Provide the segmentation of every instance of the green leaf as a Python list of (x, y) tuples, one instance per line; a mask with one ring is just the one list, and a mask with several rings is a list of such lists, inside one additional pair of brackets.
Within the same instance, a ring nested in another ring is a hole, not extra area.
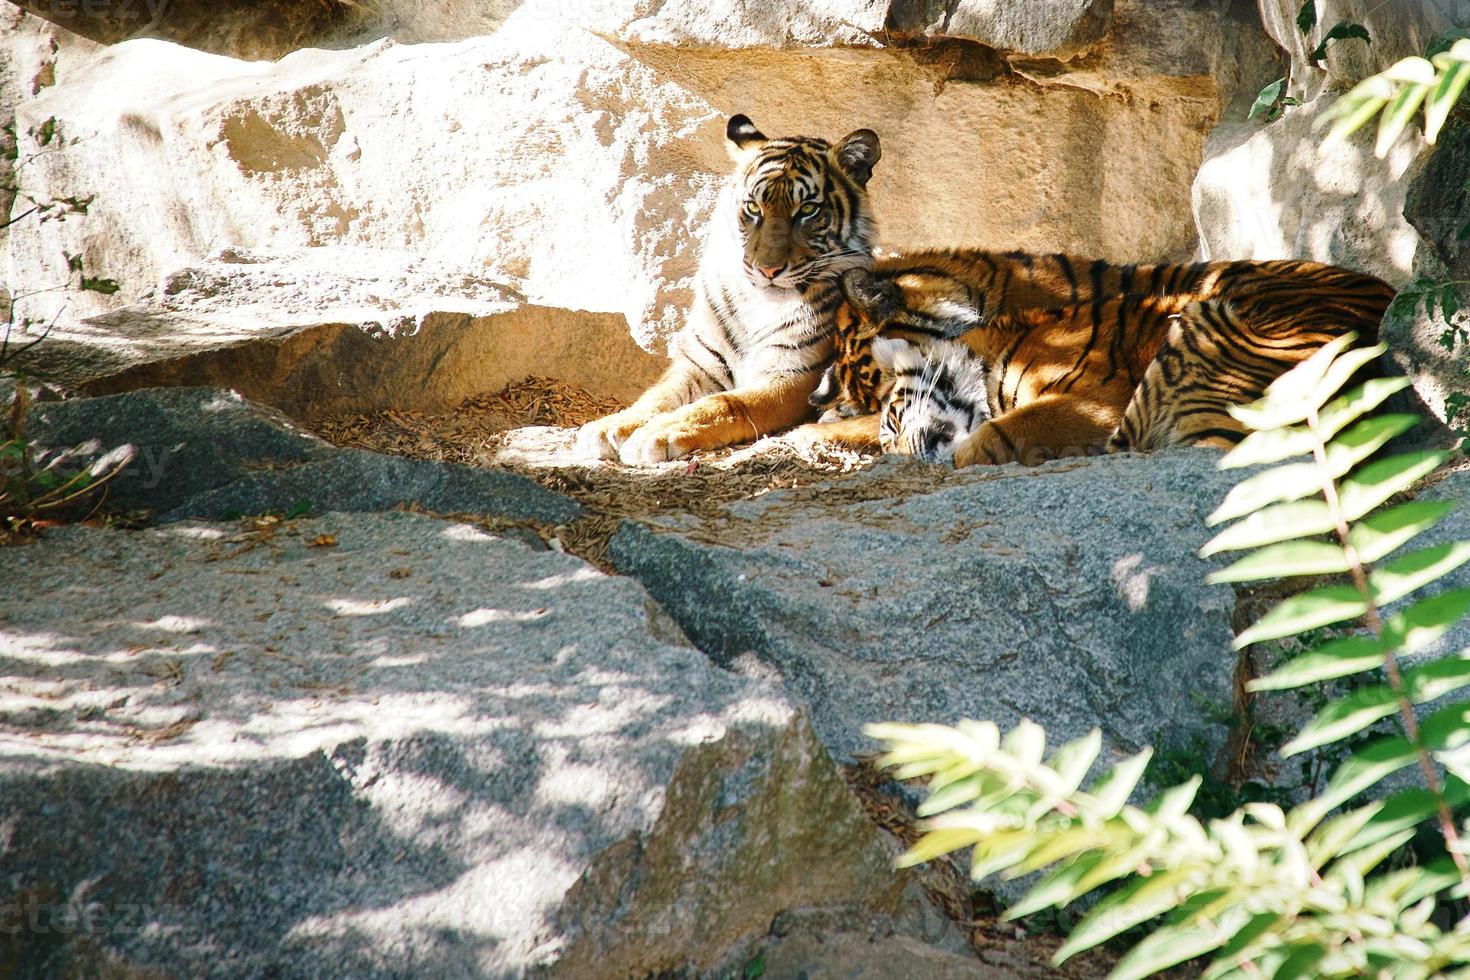
[[(1307, 397), (1313, 409), (1319, 408), (1356, 374), (1387, 351), (1387, 346), (1381, 343), (1374, 346), (1347, 350), (1336, 357)], [(1356, 332), (1349, 332), (1328, 343), (1320, 350), (1334, 350), (1340, 347), (1345, 348), (1358, 338)]]
[(1217, 465), (1220, 470), (1280, 462), (1286, 459), (1311, 453), (1316, 445), (1316, 438), (1304, 427), (1287, 428), (1252, 432), (1224, 456)]
[(1215, 584), (1347, 572), (1350, 567), (1341, 546), (1319, 541), (1289, 541), (1267, 546), (1224, 568), (1207, 576), (1207, 584)]
[(1069, 796), (1077, 790), (1101, 750), (1102, 742), (1100, 730), (1094, 727), (1087, 735), (1067, 743), (1056, 751), (1049, 762), (1050, 768), (1057, 773), (1059, 779), (1058, 796)]
[[(1340, 353), (1356, 340), (1356, 334), (1349, 332), (1330, 341), (1270, 384), (1261, 398), (1248, 405), (1233, 406), (1228, 410), (1233, 417), (1258, 431), (1277, 429), (1303, 420), (1340, 386), (1358, 368), (1350, 367), (1338, 382), (1328, 386), (1323, 382), (1333, 375), (1333, 367)], [(1356, 352), (1358, 362), (1374, 358), (1385, 349), (1380, 346), (1365, 352)]]
[(1446, 282), (1441, 293), (1441, 304), (1443, 317), (1446, 322), (1453, 319), (1459, 311), (1460, 305), (1458, 293), (1454, 285)]
[(1425, 747), (1436, 752), (1460, 748), (1470, 741), (1470, 702), (1459, 702), (1434, 711), (1419, 723), (1419, 739)]
[(929, 817), (972, 802), (980, 796), (983, 788), (983, 782), (977, 775), (952, 782), (933, 791), (917, 808), (917, 814), (921, 817)]
[(1470, 542), (1451, 542), (1412, 552), (1372, 571), (1368, 579), (1374, 599), (1379, 605), (1387, 605), (1442, 577), (1470, 560)]
[(1235, 908), (1218, 917), (1210, 928), (1188, 925), (1167, 927), (1154, 932), (1143, 939), (1120, 960), (1109, 975), (1110, 980), (1141, 980), (1174, 965), (1203, 955), (1221, 946), (1237, 931), (1251, 921), (1252, 915), (1243, 909)]
[(80, 282), (80, 288), (86, 291), (92, 291), (107, 295), (116, 294), (120, 289), (120, 285), (116, 280), (104, 278), (97, 278), (82, 276)]
[(1372, 511), (1395, 494), (1408, 490), (1425, 477), (1433, 473), (1450, 454), (1446, 451), (1420, 451), (1393, 456), (1367, 464), (1341, 483), (1339, 490), (1340, 505), (1346, 520), (1355, 521)]
[(1252, 692), (1290, 689), (1379, 668), (1385, 661), (1385, 644), (1372, 636), (1350, 636), (1332, 640), (1287, 662), (1268, 675), (1251, 681), (1247, 686)]
[(1280, 754), (1284, 758), (1348, 737), (1393, 714), (1398, 710), (1397, 702), (1387, 685), (1374, 685), (1362, 689), (1347, 697), (1331, 702), (1308, 723), (1295, 738), (1281, 747)]
[[(1319, 800), (1321, 805), (1328, 808), (1339, 806), (1378, 783), (1389, 775), (1417, 762), (1418, 756), (1413, 743), (1401, 736), (1389, 736), (1375, 741), (1351, 754), (1334, 772)], [(1397, 710), (1397, 704), (1391, 701), (1388, 706), (1389, 714)]]
[(1271, 503), (1295, 500), (1321, 491), (1323, 482), (1317, 465), (1311, 461), (1275, 467), (1248, 478), (1231, 489), (1222, 503), (1205, 521), (1210, 526), (1247, 515)]
[(1470, 80), (1470, 63), (1457, 62), (1450, 65), (1445, 71), (1438, 84), (1427, 98), (1424, 127), (1426, 141), (1431, 144), (1436, 142), (1437, 137), (1455, 104), (1459, 99)]
[(1195, 775), (1185, 782), (1167, 789), (1147, 804), (1147, 811), (1161, 821), (1166, 822), (1183, 817), (1193, 803), (1202, 782), (1202, 777)]
[(1455, 501), (1413, 501), (1365, 516), (1350, 531), (1348, 539), (1363, 562), (1369, 564), (1379, 561), (1419, 534), (1435, 525), (1456, 506)]
[(1324, 407), (1319, 414), (1319, 427), (1323, 432), (1322, 438), (1329, 439), (1348, 424), (1377, 407), (1391, 395), (1408, 387), (1412, 383), (1405, 377), (1370, 379), (1348, 393), (1334, 400)]
[(1416, 704), (1429, 703), (1470, 684), (1470, 654), (1447, 657), (1404, 670), (1402, 678), (1406, 694)]
[(1354, 586), (1326, 586), (1293, 596), (1279, 603), (1253, 625), (1238, 635), (1234, 641), (1233, 648), (1238, 650), (1253, 643), (1295, 635), (1313, 629), (1362, 616), (1368, 609), (1368, 604)]
[(1200, 550), (1200, 557), (1208, 557), (1225, 551), (1249, 549), (1332, 531), (1336, 526), (1331, 513), (1325, 502), (1318, 500), (1305, 500), (1272, 505), (1254, 513), (1219, 533)]
[(1446, 591), (1426, 599), (1422, 599), (1386, 619), (1383, 628), (1383, 643), (1405, 654), (1411, 654), (1428, 647), (1470, 612), (1470, 586)]
[(1384, 839), (1416, 826), (1436, 813), (1438, 806), (1437, 797), (1427, 789), (1413, 788), (1395, 793), (1382, 803), (1377, 812), (1358, 832), (1353, 838), (1342, 846), (1341, 852), (1346, 853), (1375, 844)]
[(1367, 43), (1371, 43), (1371, 38), (1366, 28), (1360, 24), (1344, 21), (1340, 21), (1329, 30), (1317, 47), (1308, 57), (1312, 64), (1319, 64), (1326, 56), (1327, 48), (1330, 42), (1334, 41), (1352, 39), (1360, 39)]
[(1001, 745), (1002, 749), (1014, 757), (1025, 767), (1034, 767), (1041, 763), (1045, 749), (1045, 730), (1027, 717), (1022, 719), (1004, 738)]
[(1058, 966), (1077, 953), (1091, 948), (1135, 926), (1175, 908), (1180, 898), (1176, 890), (1185, 878), (1186, 873), (1176, 870), (1156, 872), (1150, 876), (1134, 878), (1117, 891), (1098, 902), (1074, 928), (1066, 941), (1054, 956), (1053, 962)]
[(1278, 111), (1278, 104), (1281, 98), (1286, 79), (1283, 77), (1265, 86), (1258, 94), (1248, 113), (1248, 119), (1254, 119), (1260, 116), (1269, 121), (1273, 119)]
[(1152, 749), (1146, 749), (1117, 764), (1091, 788), (1091, 800), (1089, 816), (1102, 819), (1111, 819), (1121, 811), (1143, 774), (1152, 755)]
[(1374, 150), (1376, 158), (1382, 159), (1400, 136), (1431, 90), (1434, 80), (1433, 68), (1423, 59), (1416, 59), (1429, 69), (1429, 80), (1404, 84), (1381, 117)]
[[(1100, 852), (1081, 856), (1046, 876), (1032, 888), (1015, 904), (1006, 909), (1004, 917), (1008, 922), (1052, 907), (1063, 907), (1078, 896), (1078, 883), (1090, 873), (1102, 857)], [(1084, 837), (1090, 834), (1090, 829), (1078, 826), (1068, 832)], [(1052, 862), (1046, 861), (1037, 866)]]
[(1389, 307), (1389, 313), (1395, 317), (1412, 315), (1420, 301), (1420, 293), (1410, 288), (1406, 288), (1395, 296)]
[(1327, 447), (1326, 456), (1329, 471), (1333, 478), (1340, 477), (1392, 439), (1417, 425), (1420, 420), (1418, 416), (1406, 413), (1397, 413), (1377, 416), (1363, 419), (1341, 434)]
[(897, 867), (904, 868), (918, 865), (952, 852), (972, 845), (982, 836), (979, 831), (968, 828), (943, 828), (928, 832), (894, 862)]
[(1296, 24), (1301, 33), (1308, 34), (1317, 23), (1317, 15), (1314, 0), (1305, 0), (1300, 9), (1296, 18)]

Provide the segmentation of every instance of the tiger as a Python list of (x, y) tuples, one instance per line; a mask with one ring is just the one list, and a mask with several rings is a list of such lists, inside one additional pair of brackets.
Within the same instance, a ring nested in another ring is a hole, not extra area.
[[(1097, 266), (1096, 287), (1084, 301), (996, 310), (985, 297), (994, 255), (976, 252), (967, 266), (952, 252), (945, 268), (936, 268), (930, 256), (902, 256), (845, 275), (836, 356), (812, 397), (829, 423), (803, 427), (808, 441), (820, 440), (822, 428), (853, 448), (882, 448), (937, 459), (952, 456), (956, 466), (1013, 462), (1034, 464), (1051, 458), (1192, 444), (1225, 448), (1239, 441), (1245, 427), (1228, 413), (1228, 406), (1257, 398), (1272, 380), (1347, 330), (1372, 339), (1394, 293), (1377, 278), (1328, 265), (1290, 260), (1128, 267)], [(928, 348), (940, 342), (963, 346), (973, 357), (967, 364), (950, 353), (942, 391), (915, 382)], [(977, 385), (986, 392), (985, 413), (974, 413), (968, 432), (934, 407)], [(1075, 277), (1062, 276), (1069, 300)]]
[(655, 463), (750, 440), (788, 428), (811, 417), (809, 398), (831, 357), (835, 312), (844, 300), (838, 283), (842, 273), (871, 266), (876, 228), (866, 188), (882, 153), (879, 137), (871, 129), (857, 129), (836, 142), (805, 136), (768, 138), (742, 113), (729, 118), (725, 133), (735, 169), (721, 191), (703, 241), (694, 302), (688, 320), (669, 345), (670, 364), (660, 378), (629, 407), (581, 427), (573, 451), (581, 458), (617, 459), (626, 464)]

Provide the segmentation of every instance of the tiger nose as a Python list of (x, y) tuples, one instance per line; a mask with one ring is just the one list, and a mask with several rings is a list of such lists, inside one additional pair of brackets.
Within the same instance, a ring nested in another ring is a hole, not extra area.
[(767, 279), (772, 281), (784, 270), (784, 263), (782, 266), (770, 267), (757, 267), (759, 272), (763, 274)]

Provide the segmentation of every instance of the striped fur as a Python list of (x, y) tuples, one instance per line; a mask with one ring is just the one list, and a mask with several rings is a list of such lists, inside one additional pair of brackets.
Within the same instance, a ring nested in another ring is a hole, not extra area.
[[(991, 418), (955, 449), (956, 465), (1018, 461), (1033, 464), (1052, 457), (1193, 443), (1223, 446), (1237, 442), (1244, 428), (1225, 411), (1229, 405), (1254, 400), (1275, 377), (1348, 329), (1371, 340), (1393, 291), (1378, 279), (1308, 261), (1240, 262), (1139, 268), (1099, 266), (1096, 277), (1061, 276), (1070, 301), (1075, 282), (1098, 284), (1083, 302), (996, 311), (996, 304), (966, 306), (962, 297), (985, 295), (970, 282), (900, 258), (877, 264), (871, 276), (854, 272), (844, 284), (850, 302), (839, 311), (838, 358), (818, 388), (829, 417), (883, 411), (902, 429), (912, 388), (897, 389), (872, 349), (876, 338), (892, 338), (924, 348), (943, 336), (964, 345), (983, 365)], [(857, 429), (852, 420), (842, 434), (846, 442)], [(1139, 293), (1158, 282), (1166, 292)], [(909, 444), (922, 444), (925, 435), (916, 432)], [(990, 256), (969, 268), (988, 267)]]
[(914, 455), (932, 462), (953, 456), (956, 446), (990, 416), (985, 364), (961, 344), (943, 339), (924, 347), (899, 338), (878, 337), (871, 346), (874, 359), (893, 380), (880, 421), (879, 440), (884, 451)]
[(734, 116), (726, 126), (736, 170), (722, 191), (707, 231), (698, 272), (696, 298), (688, 322), (670, 344), (671, 365), (659, 381), (627, 409), (583, 427), (578, 438), (579, 455), (636, 463), (656, 462), (759, 437), (802, 421), (810, 414), (809, 397), (831, 355), (835, 311), (843, 301), (838, 281), (843, 272), (871, 265), (874, 229), (865, 186), (881, 154), (876, 133), (860, 129), (837, 143), (810, 137), (767, 139), (743, 116)]

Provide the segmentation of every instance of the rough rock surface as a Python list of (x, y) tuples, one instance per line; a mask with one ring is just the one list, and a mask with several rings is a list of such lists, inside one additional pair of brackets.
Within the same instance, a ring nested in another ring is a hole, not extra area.
[[(724, 42), (692, 46), (656, 25), (627, 26), (629, 41), (611, 42), (533, 5), (516, 9), (491, 35), (432, 45), (375, 42), (341, 50), (299, 50), (275, 62), (247, 62), (146, 38), (118, 43), (57, 66), (54, 83), (15, 105), (21, 136), (54, 116), (61, 132), (81, 142), (33, 161), (21, 174), (31, 196), (97, 194), (87, 217), (16, 229), (7, 243), (14, 280), (40, 286), (66, 280), (62, 252), (82, 255), (89, 269), (123, 285), (117, 296), (72, 295), (65, 318), (78, 319), (139, 301), (167, 276), (232, 246), (280, 257), (318, 244), (408, 250), (476, 276), (513, 284), (532, 304), (623, 316), (644, 349), (658, 349), (687, 306), (700, 233), (726, 162), (722, 118), (744, 110), (771, 133), (807, 132), (835, 137), (864, 125), (882, 133), (885, 154), (872, 188), (888, 247), (949, 243), (1069, 250), (1123, 260), (1185, 255), (1194, 248), (1187, 193), (1207, 135), (1239, 82), (1240, 51), (1263, 48), (1265, 36), (1225, 14), (1171, 1), (1191, 30), (1171, 29), (1143, 3), (1118, 3), (1110, 23), (1134, 25), (1127, 37), (1104, 35), (1087, 58), (1008, 68), (989, 47), (944, 37), (887, 47), (815, 47), (799, 38), (741, 41), (765, 7), (740, 6)], [(995, 46), (1052, 55), (1041, 26), (1100, 20), (1107, 3), (1060, 0), (1045, 7), (1066, 15), (1030, 24), (1036, 5), (968, 3), (966, 16), (997, 12)], [(664, 4), (652, 19), (720, 31), (721, 18), (693, 5)], [(57, 306), (52, 294), (27, 301), (22, 312), (47, 319)], [(837, 19), (861, 26), (869, 21), (844, 8)]]
[(1236, 475), (1215, 471), (1216, 453), (1191, 450), (1054, 463), (1032, 472), (1015, 466), (955, 472), (933, 467), (931, 487), (909, 477), (886, 489), (885, 481), (917, 463), (885, 462), (863, 478), (824, 489), (778, 492), (727, 507), (724, 520), (704, 522), (685, 517), (623, 525), (609, 550), (617, 569), (640, 579), (699, 646), (722, 663), (781, 679), (791, 693), (811, 706), (814, 725), (826, 744), (842, 756), (873, 749), (860, 732), (865, 723), (887, 720), (950, 722), (969, 717), (1011, 725), (1025, 715), (1044, 725), (1057, 741), (1101, 727), (1109, 745), (1122, 751), (1199, 734), (1217, 742), (1221, 733), (1202, 716), (1196, 697), (1228, 705), (1233, 659), (1229, 652), (1234, 593), (1202, 582), (1208, 566), (1193, 555), (1209, 536), (1202, 519), (1233, 483)]
[(0, 962), (24, 964), (22, 976), (76, 975), (104, 964), (132, 975), (353, 977), (518, 975), (539, 964), (554, 976), (637, 975), (711, 966), (734, 941), (759, 936), (782, 909), (832, 905), (897, 921), (900, 933), (954, 945), (954, 935), (889, 863), (895, 850), (869, 822), (797, 710), (770, 686), (714, 668), (700, 652), (659, 640), (643, 589), (570, 558), (413, 514), (327, 515), (241, 540), (230, 526), (186, 524), (138, 533), (71, 527), (9, 551), (0, 567), (0, 644), (5, 698), (0, 716), (0, 821), (7, 843), (3, 902), (40, 924), (0, 935)]
[(322, 245), (275, 257), (230, 247), (199, 264), (172, 273), (137, 303), (75, 324), (57, 323), (44, 342), (14, 361), (62, 390), (99, 395), (155, 385), (220, 384), (303, 419), (392, 408), (403, 410), (441, 410), (537, 373), (631, 400), (656, 376), (661, 364), (632, 343), (622, 316), (531, 306), (509, 288), (447, 264), (400, 251)]
[[(1305, 36), (1295, 22), (1303, 5), (1297, 0), (1258, 0), (1262, 23), (1289, 59), (1289, 94), (1303, 104), (1288, 108), (1276, 122), (1246, 121), (1243, 112), (1224, 121), (1208, 139), (1193, 194), (1202, 253), (1207, 258), (1308, 258), (1342, 264), (1375, 274), (1399, 286), (1413, 274), (1420, 240), (1403, 216), (1406, 178), (1423, 159), (1425, 144), (1412, 128), (1384, 161), (1373, 158), (1371, 125), (1340, 146), (1323, 147), (1323, 133), (1312, 126), (1315, 120), (1345, 88), (1409, 55), (1421, 54), (1431, 39), (1451, 25), (1429, 2), (1384, 4), (1363, 0), (1317, 5), (1319, 23)], [(1309, 63), (1309, 54), (1338, 21), (1363, 24), (1373, 38), (1371, 45), (1352, 39), (1330, 43), (1322, 66)]]
[(235, 393), (207, 388), (146, 389), (113, 396), (36, 404), (29, 413), (28, 434), (41, 454), (69, 451), (77, 466), (88, 465), (123, 447), (131, 447), (131, 459), (107, 485), (106, 507), (123, 511), (146, 509), (164, 523), (186, 518), (288, 512), (303, 505), (314, 511), (385, 511), (408, 501), (435, 512), (484, 514), (556, 525), (575, 519), (583, 513), (576, 503), (515, 474), (454, 464), (408, 459), (334, 447), (307, 433), (279, 413), (247, 401)]
[(1410, 133), (1382, 161), (1375, 159), (1369, 132), (1335, 146), (1325, 146), (1314, 120), (1338, 94), (1331, 93), (1289, 109), (1275, 123), (1237, 122), (1221, 125), (1211, 136), (1192, 191), (1203, 258), (1214, 259), (1306, 258), (1338, 264), (1374, 274), (1397, 286), (1410, 279), (1421, 239), (1403, 215), (1408, 175), (1422, 151), (1423, 138)]

